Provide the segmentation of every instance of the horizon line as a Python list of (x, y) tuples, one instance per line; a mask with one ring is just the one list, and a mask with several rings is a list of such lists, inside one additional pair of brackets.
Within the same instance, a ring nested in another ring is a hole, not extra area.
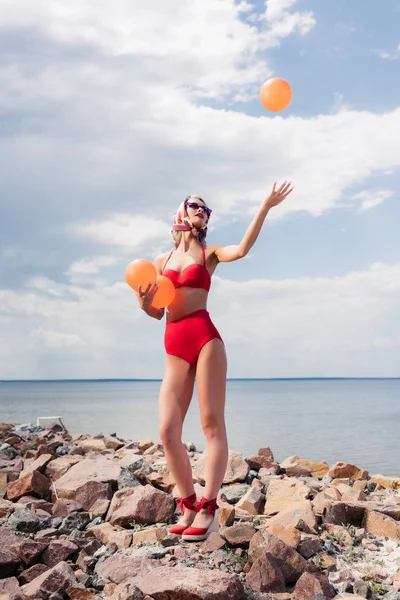
[[(163, 378), (84, 378), (86, 379), (78, 378), (59, 378), (55, 379), (0, 379), (0, 383), (31, 383), (41, 382), (46, 383), (81, 382), (161, 382)], [(400, 376), (394, 377), (355, 377), (357, 376), (340, 377), (330, 376), (310, 377), (304, 376), (306, 377), (249, 377), (235, 378), (231, 377), (226, 379), (226, 381), (290, 381), (313, 380), (400, 380)]]

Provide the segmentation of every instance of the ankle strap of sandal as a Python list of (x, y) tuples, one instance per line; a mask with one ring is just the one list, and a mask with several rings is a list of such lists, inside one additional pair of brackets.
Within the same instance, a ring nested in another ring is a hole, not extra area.
[(208, 498), (202, 497), (197, 506), (197, 512), (204, 508), (211, 514), (214, 514), (217, 508), (218, 509), (219, 508), (217, 504), (216, 498), (210, 500), (206, 499)]
[(180, 497), (176, 499), (176, 502), (180, 509), (181, 514), (183, 514), (185, 506), (191, 510), (195, 511), (198, 508), (194, 506), (194, 502), (196, 501), (196, 493), (194, 493), (194, 494), (188, 497), (184, 498)]

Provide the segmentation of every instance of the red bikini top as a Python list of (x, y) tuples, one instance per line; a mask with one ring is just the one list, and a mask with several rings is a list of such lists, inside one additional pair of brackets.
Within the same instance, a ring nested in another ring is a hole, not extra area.
[(185, 286), (195, 288), (206, 289), (204, 290), (209, 291), (211, 284), (211, 277), (205, 265), (206, 263), (204, 248), (202, 246), (203, 261), (203, 265), (196, 263), (189, 265), (180, 272), (170, 269), (165, 270), (165, 267), (174, 250), (169, 255), (164, 265), (163, 275), (171, 280), (175, 287), (176, 288)]

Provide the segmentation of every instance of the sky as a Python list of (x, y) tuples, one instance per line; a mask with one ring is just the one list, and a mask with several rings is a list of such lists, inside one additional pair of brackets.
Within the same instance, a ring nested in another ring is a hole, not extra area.
[[(294, 192), (279, 206), (270, 211), (256, 243), (244, 259), (217, 266), (207, 307), (226, 344), (229, 377), (400, 377), (400, 245), (399, 240), (400, 132), (400, 2), (391, 0), (266, 0), (146, 0), (36, 0), (0, 1), (0, 379), (162, 378), (165, 359), (163, 341), (165, 322), (147, 317), (124, 280), (125, 265), (137, 258), (151, 259), (172, 247), (170, 231), (174, 210), (188, 194), (200, 194), (213, 210), (208, 236), (208, 244), (238, 244), (274, 181), (292, 181)], [(259, 103), (260, 86), (271, 77), (282, 77), (291, 83), (294, 99), (282, 113), (270, 113)]]

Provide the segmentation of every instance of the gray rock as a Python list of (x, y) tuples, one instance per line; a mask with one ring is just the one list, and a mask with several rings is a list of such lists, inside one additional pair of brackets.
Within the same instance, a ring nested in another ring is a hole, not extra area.
[(90, 518), (89, 513), (85, 511), (79, 512), (71, 512), (68, 516), (64, 518), (61, 526), (62, 530), (71, 532), (76, 529), (80, 530), (84, 530), (90, 522)]
[(367, 599), (371, 597), (372, 593), (370, 587), (369, 587), (367, 582), (362, 580), (357, 580), (352, 584), (354, 594), (361, 596)]
[(87, 526), (86, 528), (87, 530), (97, 525), (104, 523), (104, 521), (101, 517), (97, 517), (91, 521), (90, 522)]
[(236, 485), (232, 485), (228, 486), (222, 488), (221, 493), (221, 500), (225, 500), (227, 502), (231, 504), (235, 504), (245, 495), (248, 490), (250, 486), (247, 484), (240, 484)]
[(64, 520), (60, 517), (55, 517), (51, 520), (51, 524), (50, 527), (56, 528), (60, 527), (63, 521)]
[(391, 590), (391, 591), (387, 593), (383, 596), (381, 597), (385, 600), (400, 600), (400, 591), (395, 590)]
[(8, 526), (11, 530), (16, 531), (27, 533), (35, 533), (41, 529), (41, 519), (30, 510), (26, 507), (17, 509), (9, 516), (8, 521)]
[(160, 545), (153, 545), (151, 546), (145, 546), (132, 550), (129, 555), (132, 557), (142, 557), (159, 558), (163, 558), (168, 552), (168, 550)]
[(134, 475), (132, 471), (128, 468), (122, 468), (118, 480), (118, 489), (122, 489), (128, 487), (135, 487), (141, 485), (141, 483), (138, 477)]

